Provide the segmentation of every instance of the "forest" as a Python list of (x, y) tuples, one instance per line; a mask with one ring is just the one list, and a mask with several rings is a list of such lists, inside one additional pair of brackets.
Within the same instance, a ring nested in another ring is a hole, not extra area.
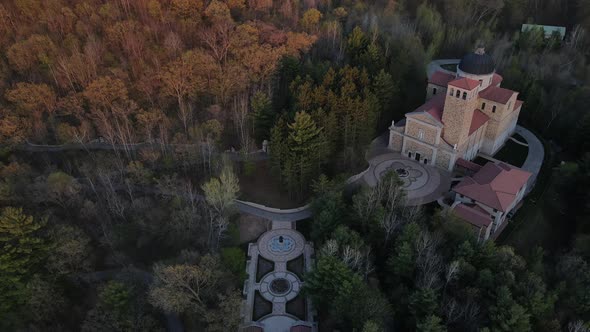
[[(296, 226), (316, 248), (315, 267), (305, 278), (304, 291), (318, 309), (319, 331), (542, 331), (590, 332), (590, 138), (590, 0), (4, 0), (0, 6), (0, 331), (165, 331), (235, 331), (239, 328), (247, 250), (234, 201), (259, 188), (247, 184), (259, 172), (277, 187), (270, 194), (296, 205), (310, 202), (314, 216)], [(506, 87), (519, 92), (524, 104), (519, 123), (541, 137), (547, 155), (537, 184), (518, 216), (513, 228), (495, 242), (477, 243), (463, 224), (430, 206), (407, 208), (398, 177), (391, 175), (372, 189), (344, 190), (344, 179), (366, 169), (365, 151), (373, 139), (385, 132), (390, 124), (424, 102), (427, 79), (425, 69), (430, 60), (459, 58), (481, 45), (493, 56)], [(548, 37), (538, 30), (520, 32), (524, 23), (566, 26), (566, 38)]]

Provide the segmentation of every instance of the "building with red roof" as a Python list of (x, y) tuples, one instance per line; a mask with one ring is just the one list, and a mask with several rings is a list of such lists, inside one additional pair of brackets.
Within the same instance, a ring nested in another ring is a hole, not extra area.
[(486, 240), (499, 229), (503, 229), (502, 225), (505, 221), (508, 214), (514, 210), (524, 197), (527, 187), (527, 182), (532, 174), (516, 167), (501, 162), (496, 164), (489, 162), (470, 177), (466, 177), (452, 189), (455, 194), (455, 202), (452, 207), (453, 213), (461, 219), (467, 222), (475, 228), (480, 239)]
[(495, 72), (494, 60), (481, 48), (472, 53), (468, 54), (460, 61), (456, 73), (442, 70), (432, 74), (428, 81), (426, 102), (412, 112), (406, 113), (405, 118), (397, 122), (393, 122), (390, 128), (389, 148), (422, 163), (436, 166), (449, 171), (453, 170), (458, 160), (472, 161), (480, 152), (493, 156), (514, 132), (523, 102), (517, 99), (518, 92), (500, 87), (503, 78)]

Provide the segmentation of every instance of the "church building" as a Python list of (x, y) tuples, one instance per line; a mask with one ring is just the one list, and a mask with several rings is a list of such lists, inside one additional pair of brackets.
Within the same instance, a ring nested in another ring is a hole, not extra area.
[(468, 54), (460, 61), (456, 73), (437, 71), (429, 79), (427, 87), (427, 102), (414, 111), (406, 114), (404, 119), (393, 123), (390, 128), (389, 148), (395, 151), (399, 151), (402, 155), (425, 164), (433, 165), (449, 171), (453, 170), (457, 162), (473, 160), (479, 152), (492, 156), (501, 148), (514, 131), (523, 102), (517, 99), (518, 92), (500, 87), (503, 78), (496, 73), (494, 60), (479, 47), (475, 52)]

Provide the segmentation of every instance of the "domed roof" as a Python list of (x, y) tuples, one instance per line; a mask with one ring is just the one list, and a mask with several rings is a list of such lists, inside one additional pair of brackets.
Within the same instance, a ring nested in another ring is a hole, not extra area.
[(472, 53), (470, 53), (464, 56), (461, 61), (458, 68), (464, 72), (475, 75), (485, 75), (493, 73), (495, 70), (495, 63), (492, 57), (486, 54), (483, 48), (479, 48), (479, 49)]

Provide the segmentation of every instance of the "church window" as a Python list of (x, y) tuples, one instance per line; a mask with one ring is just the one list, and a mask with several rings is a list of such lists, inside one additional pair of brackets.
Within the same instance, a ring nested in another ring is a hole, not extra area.
[(458, 89), (456, 92), (456, 97), (459, 98), (460, 96), (460, 92)]
[(421, 129), (419, 129), (418, 136), (419, 139), (423, 139), (424, 137), (424, 131)]
[(463, 92), (462, 99), (465, 100), (467, 99), (467, 93), (465, 92)]
[(496, 112), (496, 108), (495, 104), (492, 108), (492, 112), (495, 113)]
[(436, 95), (437, 93), (437, 88), (433, 88), (433, 95)]
[(483, 104), (482, 102), (482, 110), (485, 110), (486, 105), (485, 101)]

